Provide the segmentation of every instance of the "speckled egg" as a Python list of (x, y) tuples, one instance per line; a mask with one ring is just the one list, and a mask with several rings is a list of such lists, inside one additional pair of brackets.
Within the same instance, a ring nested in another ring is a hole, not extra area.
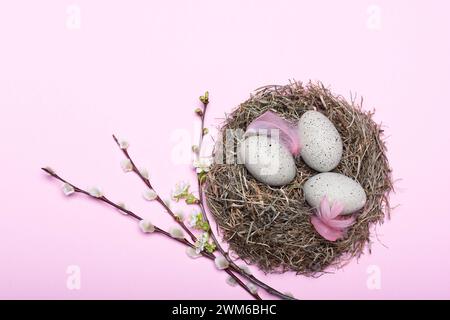
[(319, 207), (321, 200), (325, 195), (331, 203), (338, 201), (345, 206), (344, 207), (342, 214), (351, 214), (361, 209), (365, 205), (367, 197), (365, 192), (361, 185), (356, 181), (344, 175), (333, 172), (325, 172), (313, 176), (306, 181), (303, 188), (305, 198), (309, 205), (316, 208)]
[(282, 186), (292, 182), (296, 175), (296, 167), (294, 159), (292, 155), (288, 149), (276, 139), (265, 136), (256, 135), (247, 137), (244, 141), (239, 144), (238, 155), (238, 159), (239, 163), (244, 164), (249, 173), (259, 181), (267, 184), (271, 186)]
[(301, 156), (305, 163), (314, 170), (321, 172), (326, 172), (335, 168), (338, 164), (342, 156), (343, 147), (342, 140), (339, 133), (331, 121), (324, 115), (317, 111), (307, 111), (300, 117), (298, 124), (298, 132), (301, 145), (302, 145)]

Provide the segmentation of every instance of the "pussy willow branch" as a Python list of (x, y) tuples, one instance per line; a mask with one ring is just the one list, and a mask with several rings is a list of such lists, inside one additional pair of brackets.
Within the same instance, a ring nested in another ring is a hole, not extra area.
[[(144, 219), (132, 211), (123, 207), (112, 201), (103, 195), (99, 197), (93, 196), (88, 192), (84, 189), (80, 188), (64, 179), (57, 174), (51, 170), (47, 168), (40, 168), (52, 177), (58, 180), (71, 186), (74, 190), (74, 192), (83, 194), (93, 199), (98, 201), (103, 202), (114, 208), (123, 212), (129, 217), (139, 221)], [(186, 239), (175, 238), (170, 235), (170, 233), (154, 225), (155, 230), (154, 232), (162, 235), (175, 241), (191, 248), (195, 249), (195, 246)], [(252, 292), (249, 287), (242, 282), (229, 268), (223, 270), (228, 274), (243, 288), (254, 298), (261, 301), (261, 297), (255, 292)], [(200, 253), (204, 257), (214, 261), (215, 257), (214, 255), (204, 251)]]
[[(267, 292), (282, 299), (290, 300), (294, 300), (296, 299), (283, 293), (277, 290), (266, 284), (254, 276), (247, 273), (238, 266), (236, 264), (229, 256), (228, 252), (223, 249), (211, 228), (210, 227), (209, 232), (211, 238), (222, 255), (226, 258), (229, 263), (231, 268), (235, 270), (244, 277), (251, 282), (265, 290)], [(202, 216), (204, 221), (205, 221), (211, 226), (204, 204), (204, 194), (202, 186), (202, 182), (197, 175), (197, 181), (199, 197), (199, 201), (198, 205), (201, 211)], [(203, 105), (203, 111), (200, 115), (201, 121), (200, 136), (198, 146), (199, 144), (199, 152), (197, 156), (200, 157), (201, 148), (203, 140), (204, 134), (204, 130), (205, 118), (207, 109), (209, 102), (207, 99), (206, 101), (202, 101)]]
[[(156, 200), (165, 210), (177, 223), (179, 225), (188, 233), (194, 243), (198, 240), (196, 237), (189, 229), (182, 220), (178, 219), (171, 209), (170, 209), (154, 189), (149, 178), (145, 177), (138, 168), (129, 153), (127, 149), (121, 148), (120, 143), (116, 136), (113, 134), (113, 138), (117, 145), (124, 155), (129, 161), (132, 167), (132, 172), (135, 173), (146, 186), (151, 189), (154, 190), (157, 195)], [(246, 273), (242, 271), (240, 267), (234, 266), (233, 270), (242, 276), (247, 275)], [(212, 257), (215, 258), (216, 256), (212, 253)], [(247, 290), (247, 286), (246, 287)]]

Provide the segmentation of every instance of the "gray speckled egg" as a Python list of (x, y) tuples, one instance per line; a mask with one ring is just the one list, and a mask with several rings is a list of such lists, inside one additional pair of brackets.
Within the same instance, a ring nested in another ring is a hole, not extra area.
[(301, 156), (305, 163), (314, 170), (321, 172), (326, 172), (335, 168), (338, 164), (342, 156), (343, 147), (342, 140), (339, 133), (331, 121), (321, 113), (317, 111), (307, 111), (300, 117), (298, 124), (298, 132), (301, 145), (302, 145)]
[(350, 214), (362, 208), (366, 202), (366, 193), (360, 184), (356, 181), (344, 175), (333, 172), (325, 172), (313, 176), (306, 181), (303, 188), (305, 198), (309, 205), (316, 208), (319, 207), (321, 200), (326, 195), (330, 203), (337, 201), (344, 205), (344, 208), (342, 214)]
[(243, 163), (249, 172), (258, 180), (271, 186), (282, 186), (291, 182), (296, 177), (296, 167), (294, 159), (292, 155), (286, 147), (277, 140), (266, 136), (262, 136), (255, 135), (246, 138), (243, 142), (239, 144), (238, 155), (238, 159), (239, 163)]

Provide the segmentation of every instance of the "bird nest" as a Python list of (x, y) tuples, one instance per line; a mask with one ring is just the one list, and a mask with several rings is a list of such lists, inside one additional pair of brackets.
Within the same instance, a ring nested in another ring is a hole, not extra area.
[[(226, 129), (245, 129), (250, 122), (268, 110), (272, 110), (285, 118), (297, 121), (306, 110), (317, 110), (327, 116), (341, 135), (343, 143), (343, 155), (340, 163), (333, 171), (341, 173), (358, 181), (366, 192), (367, 202), (344, 238), (335, 242), (327, 241), (316, 232), (310, 221), (310, 217), (314, 210), (306, 203), (302, 188), (306, 180), (317, 172), (307, 166), (300, 157), (296, 158), (297, 173), (294, 181), (282, 187), (272, 187), (258, 181), (247, 171), (244, 165), (235, 163), (228, 164), (223, 161), (215, 161), (206, 177), (205, 194), (207, 205), (231, 251), (248, 263), (256, 265), (265, 272), (280, 272), (293, 271), (301, 275), (316, 276), (335, 268), (340, 268), (353, 257), (359, 257), (366, 249), (370, 250), (370, 236), (374, 225), (381, 224), (390, 213), (389, 194), (393, 187), (381, 126), (372, 120), (373, 112), (362, 110), (361, 103), (348, 102), (340, 96), (334, 95), (320, 83), (311, 83), (304, 85), (298, 82), (293, 82), (285, 86), (268, 86), (259, 89), (228, 116), (220, 130), (221, 134), (219, 141), (224, 142)], [(236, 144), (233, 148), (227, 148), (226, 153), (236, 154)], [(222, 154), (225, 148), (216, 148), (215, 157)], [(231, 138), (237, 140), (237, 136), (231, 134)], [(230, 133), (226, 139), (229, 146)]]

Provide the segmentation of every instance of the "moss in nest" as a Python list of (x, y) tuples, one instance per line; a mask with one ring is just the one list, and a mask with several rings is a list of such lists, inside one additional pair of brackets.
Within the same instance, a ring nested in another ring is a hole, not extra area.
[[(226, 129), (245, 129), (251, 121), (269, 109), (287, 119), (298, 120), (306, 110), (319, 110), (332, 121), (341, 135), (344, 147), (342, 160), (335, 171), (357, 180), (363, 187), (367, 195), (367, 203), (344, 239), (334, 242), (327, 241), (318, 234), (310, 223), (310, 216), (314, 210), (305, 202), (302, 186), (309, 177), (318, 173), (306, 165), (300, 158), (296, 159), (297, 173), (294, 182), (282, 187), (271, 187), (255, 180), (242, 164), (227, 164), (215, 163), (206, 177), (205, 190), (207, 204), (231, 250), (248, 263), (256, 265), (265, 272), (278, 272), (293, 271), (299, 274), (310, 276), (320, 275), (331, 267), (341, 267), (351, 258), (360, 256), (366, 247), (370, 246), (370, 231), (373, 224), (382, 223), (390, 211), (388, 195), (393, 188), (390, 169), (386, 155), (386, 148), (382, 137), (383, 131), (372, 119), (373, 112), (364, 111), (354, 101), (350, 103), (340, 96), (335, 96), (320, 83), (311, 83), (304, 85), (297, 81), (285, 86), (270, 86), (261, 88), (228, 116), (221, 129), (222, 138)], [(217, 148), (215, 156), (223, 151)], [(234, 153), (234, 149), (226, 151)]]

